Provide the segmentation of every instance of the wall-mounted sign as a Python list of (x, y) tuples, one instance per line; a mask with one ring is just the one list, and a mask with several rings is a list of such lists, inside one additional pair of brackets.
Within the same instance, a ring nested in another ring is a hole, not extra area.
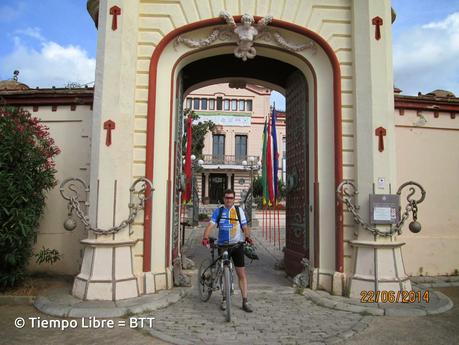
[(218, 125), (231, 126), (235, 126), (250, 127), (251, 123), (251, 117), (249, 116), (243, 116), (221, 115), (217, 115), (207, 116), (199, 114), (199, 119), (194, 121), (193, 123), (199, 123), (207, 121), (211, 121), (215, 124)]
[(383, 194), (370, 194), (369, 198), (370, 204), (370, 218), (372, 224), (395, 224), (399, 221), (400, 217), (400, 199), (399, 195)]

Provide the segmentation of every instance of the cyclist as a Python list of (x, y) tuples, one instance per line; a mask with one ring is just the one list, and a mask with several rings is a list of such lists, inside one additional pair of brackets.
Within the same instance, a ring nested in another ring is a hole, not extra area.
[[(218, 227), (218, 245), (229, 244), (234, 244), (244, 241), (251, 244), (250, 232), (245, 215), (242, 209), (234, 207), (235, 192), (231, 189), (227, 189), (224, 193), (224, 207), (215, 209), (207, 226), (203, 234), (202, 245), (208, 247), (209, 245), (209, 240), (208, 238), (210, 233), (217, 224)], [(238, 278), (239, 287), (242, 295), (242, 309), (246, 312), (253, 312), (252, 308), (248, 303), (248, 288), (247, 277), (244, 262), (244, 251), (243, 246), (238, 246), (229, 249), (229, 256), (233, 261)], [(222, 311), (226, 309), (226, 300), (223, 298), (221, 306)]]

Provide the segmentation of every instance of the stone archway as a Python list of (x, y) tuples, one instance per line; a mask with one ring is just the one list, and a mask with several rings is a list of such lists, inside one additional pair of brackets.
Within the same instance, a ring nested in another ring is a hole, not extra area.
[[(308, 226), (314, 230), (312, 241), (315, 245), (313, 265), (324, 270), (324, 274), (330, 276), (336, 271), (342, 271), (342, 210), (336, 205), (334, 191), (342, 176), (340, 71), (336, 58), (326, 42), (317, 35), (301, 27), (286, 23), (273, 21), (280, 28), (287, 28), (295, 35), (312, 37), (319, 46), (318, 56), (308, 58), (299, 54), (284, 51), (267, 43), (261, 47), (257, 46), (258, 56), (287, 61), (298, 68), (310, 85), (314, 85), (309, 92), (311, 117), (311, 127), (310, 160), (313, 164), (312, 175), (309, 183), (309, 193), (314, 201), (308, 211), (312, 213), (311, 222)], [(201, 49), (192, 50), (174, 47), (173, 39), (180, 34), (195, 30), (196, 35), (200, 34), (199, 30), (219, 23), (218, 18), (188, 25), (168, 34), (160, 43), (154, 53), (151, 61), (147, 132), (147, 151), (146, 174), (147, 178), (168, 181), (164, 186), (159, 186), (167, 197), (166, 205), (155, 205), (152, 212), (152, 204), (148, 203), (145, 214), (144, 254), (144, 272), (152, 271), (152, 252), (156, 252), (157, 263), (162, 262), (166, 268), (170, 268), (171, 260), (172, 218), (172, 206), (175, 193), (173, 186), (174, 163), (173, 154), (177, 139), (172, 135), (175, 131), (174, 112), (177, 107), (177, 94), (180, 90), (177, 87), (178, 74), (186, 64), (209, 57), (232, 53), (232, 47), (227, 44), (217, 44)], [(155, 232), (155, 242), (164, 244), (163, 250), (151, 244), (151, 217), (158, 219), (155, 223), (160, 230)], [(162, 144), (163, 152), (160, 152), (155, 142), (163, 141), (165, 135), (170, 146), (168, 152)], [(157, 122), (157, 114), (169, 112), (169, 123)], [(161, 168), (158, 163), (158, 154), (163, 158), (168, 154), (167, 160), (162, 162)], [(327, 218), (320, 216), (320, 209), (327, 210)], [(330, 217), (330, 210), (334, 210), (333, 217)], [(162, 253), (163, 257), (159, 258), (158, 253)], [(319, 188), (319, 179), (322, 183)]]

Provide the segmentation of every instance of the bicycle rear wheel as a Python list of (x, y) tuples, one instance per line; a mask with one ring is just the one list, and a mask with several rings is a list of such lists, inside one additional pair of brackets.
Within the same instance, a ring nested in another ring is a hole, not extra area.
[(211, 266), (212, 262), (208, 257), (202, 261), (198, 271), (198, 286), (199, 294), (201, 301), (206, 302), (210, 299), (212, 292), (212, 286), (213, 272), (214, 268), (209, 266)]
[(226, 301), (226, 321), (229, 322), (231, 321), (231, 274), (229, 266), (225, 266), (224, 269), (224, 294)]

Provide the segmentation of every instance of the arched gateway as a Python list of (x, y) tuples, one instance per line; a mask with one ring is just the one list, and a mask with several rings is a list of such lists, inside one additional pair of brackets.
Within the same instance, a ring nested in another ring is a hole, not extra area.
[[(91, 163), (91, 185), (97, 180), (97, 192), (91, 188), (91, 215), (97, 217), (98, 225), (111, 224), (119, 219), (118, 206), (129, 198), (126, 188), (135, 178), (144, 176), (153, 182), (154, 196), (146, 205), (143, 222), (138, 218), (129, 232), (121, 232), (111, 237), (89, 238), (80, 276), (75, 279), (74, 295), (86, 299), (121, 299), (172, 287), (173, 259), (177, 256), (179, 202), (177, 189), (181, 171), (181, 132), (183, 96), (195, 86), (230, 77), (253, 81), (284, 92), (287, 103), (287, 161), (292, 183), (287, 206), (287, 242), (285, 254), (287, 272), (292, 275), (302, 270), (301, 258), (308, 257), (314, 268), (314, 286), (342, 295), (348, 283), (360, 278), (358, 272), (371, 286), (377, 278), (371, 278), (375, 268), (357, 266), (350, 243), (354, 238), (354, 224), (335, 197), (336, 189), (343, 178), (355, 180), (363, 191), (362, 206), (377, 179), (383, 176), (387, 183), (381, 189), (388, 190), (393, 180), (393, 144), (389, 134), (385, 153), (378, 152), (372, 131), (380, 125), (391, 131), (393, 127), (390, 115), (393, 110), (390, 25), (378, 27), (381, 37), (375, 38), (373, 17), (378, 16), (390, 23), (390, 2), (362, 0), (296, 1), (294, 6), (263, 1), (245, 2), (226, 2), (226, 12), (219, 16), (222, 10), (216, 2), (198, 1), (157, 2), (140, 0), (111, 2), (87, 1), (98, 14), (99, 31)], [(102, 124), (109, 119), (116, 123), (112, 146), (106, 147)], [(358, 240), (369, 240), (369, 245), (380, 243), (362, 233)], [(107, 264), (112, 268), (110, 275), (96, 268)], [(402, 274), (397, 274), (396, 283), (404, 281)]]

